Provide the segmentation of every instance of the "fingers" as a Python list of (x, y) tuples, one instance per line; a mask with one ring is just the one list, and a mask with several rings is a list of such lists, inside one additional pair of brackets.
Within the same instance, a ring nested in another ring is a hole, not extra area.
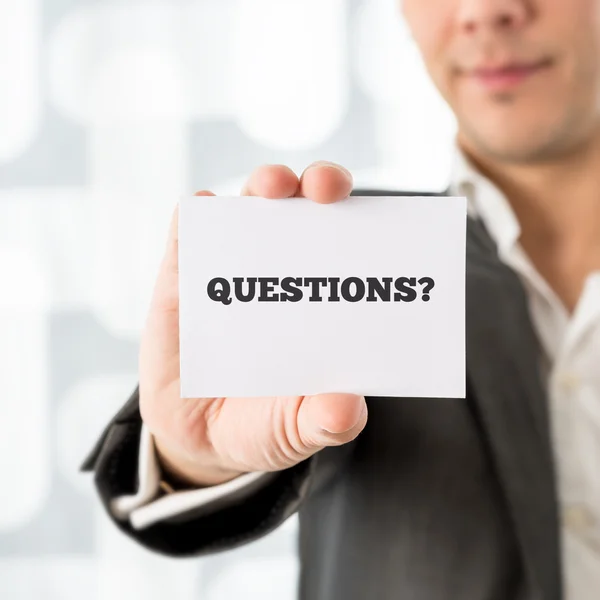
[(280, 198), (289, 198), (294, 196), (298, 190), (299, 182), (298, 178), (294, 172), (289, 168), (283, 165), (264, 165), (255, 169), (242, 189), (241, 196), (256, 196), (275, 199)]
[[(248, 195), (274, 198), (307, 197), (319, 203), (332, 203), (347, 197), (352, 192), (353, 180), (350, 172), (343, 167), (334, 163), (325, 161), (318, 161), (308, 166), (299, 179), (289, 167), (282, 165), (265, 165), (258, 168), (253, 172), (242, 190), (242, 195)], [(171, 221), (165, 255), (161, 267), (159, 279), (171, 278), (178, 273), (178, 208), (176, 208)], [(214, 196), (215, 194), (209, 191), (198, 191), (194, 196)]]
[(261, 166), (253, 172), (242, 191), (242, 195), (257, 196), (268, 198), (279, 198), (306, 197), (320, 203), (332, 203), (347, 197), (352, 192), (353, 182), (351, 174), (344, 168), (337, 164), (325, 161), (318, 161), (308, 167), (299, 179), (290, 168), (282, 165), (269, 165)]
[(298, 412), (298, 430), (304, 444), (310, 447), (321, 447), (338, 445), (346, 443), (352, 440), (362, 431), (367, 421), (367, 406), (364, 397), (351, 394), (323, 394), (306, 397), (303, 401)]
[(351, 173), (343, 167), (335, 163), (324, 161), (318, 161), (307, 167), (300, 178), (298, 196), (309, 198), (319, 203), (327, 204), (339, 201), (349, 196), (353, 187), (353, 179)]

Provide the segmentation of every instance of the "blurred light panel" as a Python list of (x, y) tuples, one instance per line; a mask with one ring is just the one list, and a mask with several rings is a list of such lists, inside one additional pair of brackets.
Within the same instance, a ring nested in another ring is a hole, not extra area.
[(363, 1), (354, 20), (356, 47), (356, 67), (359, 84), (374, 103), (375, 125), (381, 166), (379, 170), (383, 175), (382, 186), (393, 181), (394, 187), (410, 190), (436, 190), (444, 188), (449, 178), (452, 159), (452, 143), (456, 128), (455, 119), (429, 79), (417, 49), (401, 16), (398, 2), (394, 0)]
[(45, 279), (48, 298), (48, 308), (62, 310), (80, 310), (89, 308), (90, 296), (90, 234), (93, 230), (87, 207), (87, 195), (83, 188), (56, 187), (22, 188), (0, 190), (0, 246), (18, 247), (34, 256)]
[(185, 121), (189, 112), (184, 91), (184, 75), (174, 54), (168, 50), (160, 47), (144, 46), (140, 44), (132, 47), (123, 46), (113, 51), (108, 51), (103, 60), (99, 61), (88, 87), (89, 123), (95, 125), (118, 123), (128, 124), (136, 121), (165, 120)]
[(399, 100), (407, 96), (419, 96), (423, 90), (414, 88), (414, 72), (419, 60), (416, 49), (411, 39), (408, 27), (401, 16), (400, 3), (395, 0), (379, 0), (375, 2), (363, 0), (354, 16), (354, 34), (351, 38), (356, 45), (353, 64), (356, 66), (359, 82), (364, 91), (374, 100), (380, 104), (387, 104), (396, 107)]
[(0, 162), (11, 160), (19, 155), (26, 149), (36, 132), (40, 116), (41, 97), (39, 83), (39, 0), (1, 0), (0, 5), (0, 81), (2, 85), (0, 96)]
[(92, 82), (93, 110), (90, 121), (89, 152), (91, 199), (94, 247), (93, 262), (92, 305), (97, 316), (112, 333), (121, 336), (137, 336), (142, 329), (159, 262), (163, 254), (171, 214), (188, 180), (188, 150), (181, 73), (169, 54), (156, 51), (123, 48), (121, 54), (113, 54), (105, 64), (100, 65)]
[[(169, 69), (177, 72), (177, 93), (183, 95), (176, 109), (188, 118), (205, 119), (231, 116), (232, 107), (230, 78), (232, 49), (231, 38), (231, 18), (238, 0), (198, 0), (184, 3), (158, 2), (123, 4), (117, 2), (82, 6), (67, 14), (53, 30), (49, 42), (49, 75), (51, 98), (55, 106), (64, 114), (84, 124), (94, 119), (97, 104), (105, 98), (92, 88), (100, 63), (104, 63), (109, 55), (117, 54), (122, 76), (141, 82), (139, 104), (132, 104), (128, 113), (135, 120), (138, 111), (145, 115), (158, 108), (161, 97), (170, 93), (170, 88), (157, 88), (152, 73), (154, 59), (159, 67), (168, 55)], [(132, 103), (136, 98), (130, 95), (126, 100), (120, 93), (120, 89), (103, 90), (109, 104), (116, 102)], [(131, 90), (134, 82), (126, 82), (126, 89)], [(128, 106), (121, 106), (121, 113), (125, 112)], [(113, 70), (111, 77), (119, 76)]]
[(48, 49), (48, 63), (50, 99), (56, 108), (65, 115), (79, 122), (86, 123), (88, 114), (87, 89), (91, 72), (93, 72), (104, 48), (101, 38), (101, 31), (92, 17), (96, 13), (93, 7), (85, 7), (69, 12), (50, 33)]
[(162, 256), (171, 214), (188, 181), (188, 127), (192, 105), (188, 83), (190, 78), (181, 60), (180, 32), (193, 6), (153, 3), (125, 6), (117, 4), (89, 7), (75, 11), (58, 26), (52, 40), (51, 76), (54, 101), (60, 109), (88, 125), (89, 202), (92, 246), (90, 295), (92, 309), (103, 325), (118, 337), (137, 337), (142, 329), (159, 262)]
[(239, 5), (235, 13), (233, 42), (235, 49), (233, 77), (235, 113), (240, 126), (246, 134), (261, 144), (283, 150), (300, 150), (316, 146), (332, 135), (343, 119), (348, 104), (348, 78), (346, 44), (346, 0), (239, 0)]
[(238, 9), (238, 0), (197, 0), (181, 5), (179, 17), (181, 21), (175, 31), (180, 60), (186, 71), (186, 82), (190, 91), (190, 117), (200, 120), (231, 118), (234, 107), (234, 98), (232, 90), (232, 63), (234, 51), (232, 21)]
[(0, 246), (0, 270), (3, 282), (0, 304), (0, 470), (3, 482), (0, 497), (0, 532), (19, 528), (32, 520), (41, 509), (48, 494), (51, 469), (48, 439), (47, 404), (49, 383), (48, 374), (47, 295), (45, 281), (38, 263), (27, 251)]
[[(176, 48), (175, 28), (168, 25), (175, 21), (176, 11), (166, 3), (154, 3), (147, 6), (108, 3), (102, 6), (83, 6), (70, 13), (54, 28), (50, 40), (49, 66), (51, 98), (57, 108), (66, 115), (84, 124), (91, 123), (97, 116), (97, 111), (114, 112), (116, 106), (120, 115), (131, 119), (142, 118), (157, 111), (172, 109), (169, 93), (181, 93), (181, 78), (172, 56)], [(153, 79), (153, 61), (156, 61), (156, 68), (164, 75), (165, 66), (179, 82), (174, 91), (163, 81)], [(111, 84), (123, 84), (124, 87), (103, 88), (103, 78), (108, 78)], [(177, 111), (184, 111), (179, 97)], [(136, 94), (130, 93), (135, 88)]]

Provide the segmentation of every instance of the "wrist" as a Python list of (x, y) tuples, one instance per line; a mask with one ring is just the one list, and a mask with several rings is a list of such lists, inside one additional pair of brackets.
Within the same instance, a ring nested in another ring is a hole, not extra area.
[(161, 440), (155, 437), (154, 441), (158, 462), (161, 469), (163, 481), (175, 490), (190, 489), (221, 484), (234, 479), (245, 472), (201, 464), (173, 450)]

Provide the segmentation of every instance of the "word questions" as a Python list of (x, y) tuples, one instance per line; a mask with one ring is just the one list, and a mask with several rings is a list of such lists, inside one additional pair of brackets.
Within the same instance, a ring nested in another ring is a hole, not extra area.
[(429, 302), (436, 281), (429, 277), (397, 277), (369, 277), (365, 278), (355, 277), (288, 277), (283, 278), (273, 277), (235, 277), (231, 280), (221, 277), (215, 277), (208, 282), (207, 289), (208, 297), (215, 302), (219, 302), (225, 305), (231, 305), (234, 299), (240, 302), (247, 303), (255, 301), (262, 302), (299, 302), (306, 297), (309, 302), (362, 302), (413, 302), (418, 298), (419, 286), (422, 286), (421, 295), (422, 302)]

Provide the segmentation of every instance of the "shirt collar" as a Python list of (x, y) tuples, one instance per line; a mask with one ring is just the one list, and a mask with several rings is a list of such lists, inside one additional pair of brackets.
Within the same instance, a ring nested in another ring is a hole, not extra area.
[(521, 229), (517, 218), (505, 195), (488, 179), (478, 172), (461, 149), (456, 147), (453, 159), (452, 176), (450, 188), (453, 194), (467, 197), (468, 214), (472, 217), (481, 219), (497, 245), (500, 256), (507, 257), (515, 248), (521, 233)]
[[(452, 194), (466, 197), (469, 216), (481, 220), (497, 246), (499, 257), (519, 275), (528, 289), (537, 292), (529, 295), (529, 302), (536, 302), (532, 314), (547, 355), (551, 361), (556, 361), (559, 354), (567, 352), (575, 344), (587, 327), (592, 325), (600, 314), (600, 304), (598, 300), (600, 292), (600, 270), (590, 275), (574, 314), (570, 317), (559, 298), (542, 277), (519, 244), (521, 229), (517, 218), (505, 195), (488, 179), (479, 173), (463, 152), (457, 147), (454, 154), (450, 189)], [(540, 304), (543, 299), (545, 305)]]

